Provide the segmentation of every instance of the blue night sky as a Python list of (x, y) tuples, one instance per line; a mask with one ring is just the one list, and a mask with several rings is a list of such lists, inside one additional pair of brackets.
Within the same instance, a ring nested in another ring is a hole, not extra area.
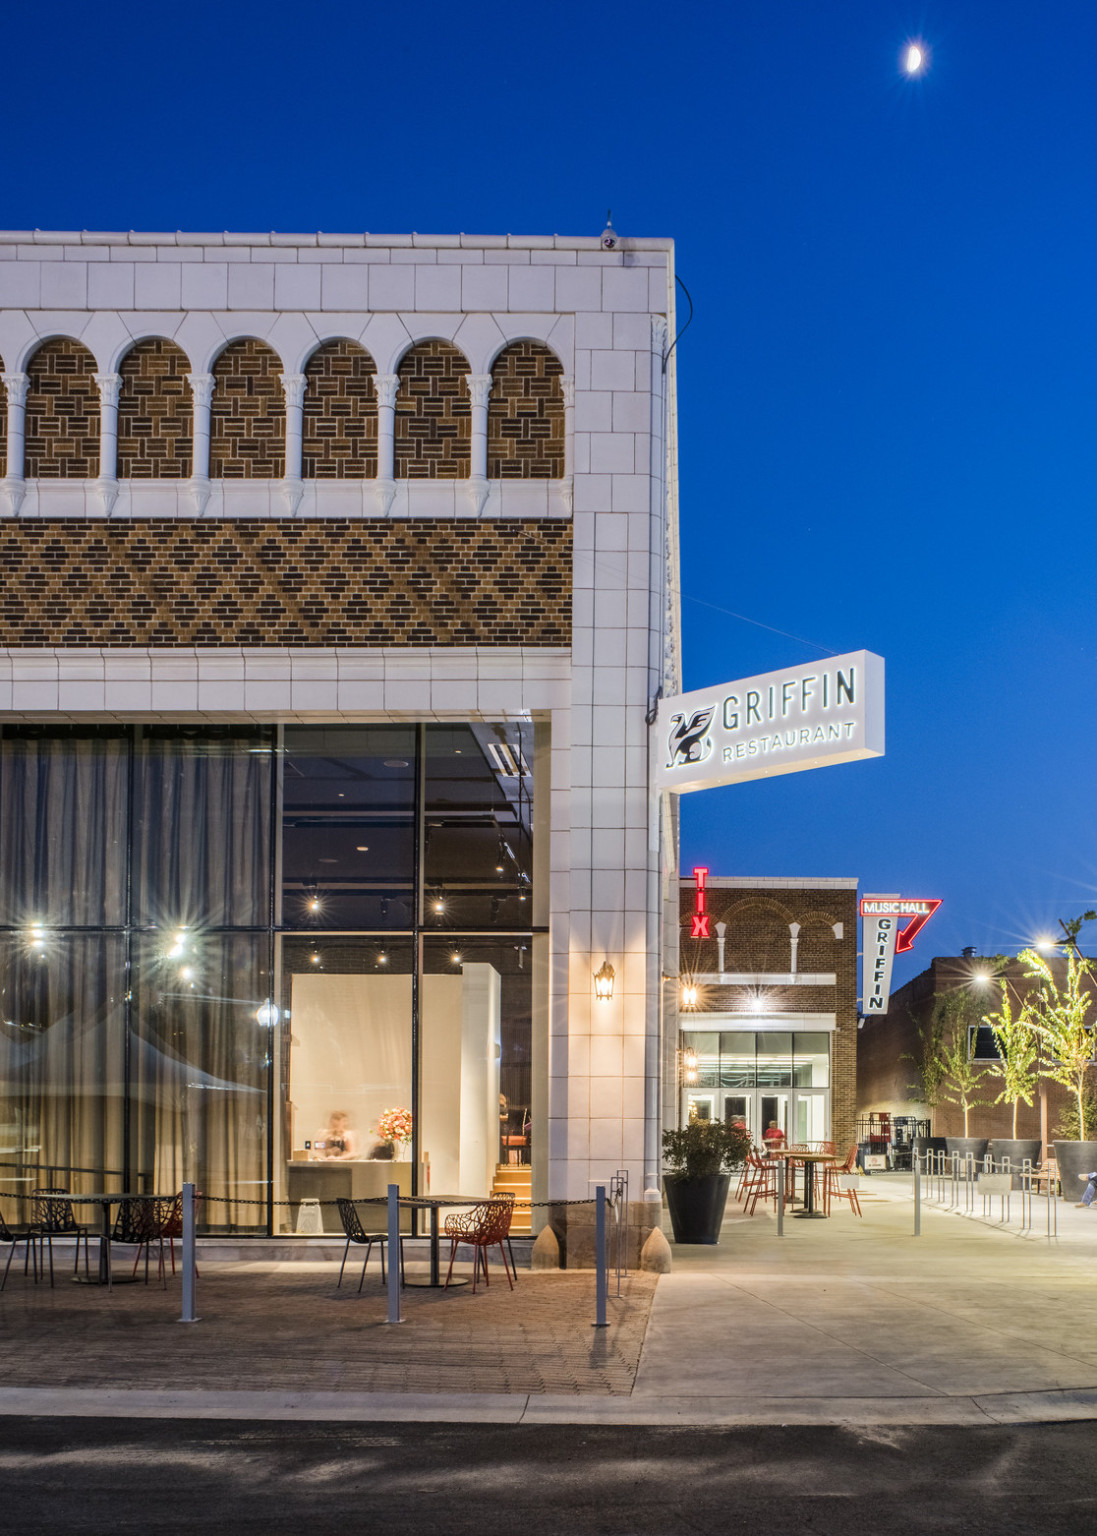
[[(24, 83), (7, 116), (0, 219), (7, 227), (562, 233), (599, 233), (608, 204), (621, 235), (673, 235), (696, 318), (678, 347), (685, 687), (693, 688), (865, 646), (888, 663), (888, 751), (885, 759), (700, 794), (683, 801), (682, 869), (703, 861), (717, 874), (856, 875), (865, 889), (945, 898), (899, 980), (935, 953), (1008, 950), (1096, 899), (1093, 820), (1095, 653), (1092, 617), (1097, 419), (1094, 72), (1097, 10), (1089, 0), (901, 5), (882, 0), (738, 0), (732, 5), (582, 3), (383, 6), (257, 3), (89, 6), (61, 3), (7, 8), (4, 51)], [(927, 74), (910, 80), (899, 71), (903, 44), (916, 36), (933, 50)]]

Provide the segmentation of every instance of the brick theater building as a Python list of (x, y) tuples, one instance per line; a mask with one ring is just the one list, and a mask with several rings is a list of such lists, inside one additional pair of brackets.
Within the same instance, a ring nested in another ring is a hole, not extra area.
[[(693, 1112), (705, 1118), (743, 1118), (759, 1144), (765, 1127), (775, 1120), (791, 1142), (834, 1140), (842, 1155), (855, 1139), (858, 1025), (856, 879), (713, 878), (706, 870), (700, 877), (680, 880), (680, 1007), (678, 1049), (668, 1035), (664, 1101), (667, 1124), (685, 1123)], [(708, 923), (694, 921), (700, 910)]]
[(0, 233), (0, 1200), (11, 1217), (34, 1184), (165, 1191), (196, 1181), (205, 1230), (264, 1233), (294, 1228), (304, 1199), (375, 1193), (396, 1173), (403, 1188), (487, 1192), (502, 1164), (525, 1171), (534, 1200), (588, 1197), (592, 1180), (628, 1168), (633, 1192), (658, 1186), (664, 974), (674, 974), (674, 818), (649, 788), (649, 712), (678, 679), (673, 249), (669, 240), (626, 240), (607, 252), (596, 238)]

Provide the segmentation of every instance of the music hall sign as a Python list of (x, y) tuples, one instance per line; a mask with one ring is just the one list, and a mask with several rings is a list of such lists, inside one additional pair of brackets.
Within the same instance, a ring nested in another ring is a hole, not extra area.
[(884, 754), (884, 659), (862, 650), (800, 667), (777, 671), (660, 701), (656, 724), (656, 787), (681, 793), (874, 757)]

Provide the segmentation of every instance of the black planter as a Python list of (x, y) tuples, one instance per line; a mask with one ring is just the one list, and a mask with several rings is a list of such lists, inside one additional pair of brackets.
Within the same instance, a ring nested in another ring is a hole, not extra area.
[(938, 1153), (947, 1151), (946, 1138), (937, 1136), (919, 1136), (914, 1138), (913, 1145), (914, 1151), (922, 1155), (928, 1152)]
[(1034, 1170), (1039, 1161), (1042, 1142), (1039, 1138), (1033, 1139), (994, 1138), (990, 1143), (990, 1156), (996, 1165), (1008, 1158), (1013, 1171), (1019, 1171), (1026, 1159), (1030, 1160)]
[(675, 1242), (681, 1244), (699, 1244), (714, 1245), (718, 1242), (730, 1183), (730, 1175), (716, 1174), (693, 1179), (680, 1174), (666, 1174), (663, 1179)]
[(977, 1165), (981, 1162), (986, 1153), (989, 1143), (988, 1139), (984, 1138), (964, 1137), (946, 1137), (946, 1149), (950, 1156), (957, 1152), (964, 1161), (969, 1156), (973, 1157)]
[(1064, 1141), (1056, 1140), (1053, 1145), (1059, 1172), (1059, 1177), (1063, 1198), (1075, 1204), (1079, 1200), (1085, 1188), (1084, 1176), (1097, 1169), (1097, 1141)]

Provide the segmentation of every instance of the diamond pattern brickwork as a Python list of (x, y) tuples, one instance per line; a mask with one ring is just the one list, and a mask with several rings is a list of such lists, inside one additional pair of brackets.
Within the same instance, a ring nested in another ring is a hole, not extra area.
[(398, 370), (399, 381), (395, 418), (395, 474), (397, 478), (468, 478), (471, 472), (471, 423), (470, 400), (465, 379), (471, 370), (462, 352), (442, 340), (430, 340), (414, 347), (403, 357)]
[(90, 645), (221, 646), (557, 646), (570, 644), (572, 537), (570, 521), (492, 521), (208, 521), (51, 519), (0, 523), (0, 644), (13, 646)]
[(27, 478), (96, 478), (99, 473), (100, 401), (94, 377), (98, 367), (90, 350), (70, 338), (57, 338), (47, 342), (33, 354), (27, 367), (29, 379), (25, 423), (25, 474)]
[(552, 350), (530, 340), (507, 347), (497, 358), (492, 370), (492, 386), (488, 415), (488, 478), (519, 479), (564, 477), (565, 416), (561, 383), (563, 368)]
[(186, 479), (192, 474), (192, 397), (186, 375), (191, 371), (188, 357), (175, 343), (163, 338), (151, 338), (139, 343), (129, 351), (118, 366), (122, 379), (118, 410), (118, 474), (120, 478), (148, 479)]
[(210, 474), (212, 478), (254, 479), (283, 477), (285, 458), (285, 400), (280, 378), (284, 368), (277, 354), (264, 343), (253, 338), (231, 343), (218, 357), (212, 369), (215, 381), (210, 418)]
[(346, 339), (327, 343), (315, 352), (306, 365), (307, 386), (304, 400), (302, 477), (307, 478), (340, 479), (377, 477), (377, 402), (372, 380), (376, 372), (375, 362), (362, 347)]

